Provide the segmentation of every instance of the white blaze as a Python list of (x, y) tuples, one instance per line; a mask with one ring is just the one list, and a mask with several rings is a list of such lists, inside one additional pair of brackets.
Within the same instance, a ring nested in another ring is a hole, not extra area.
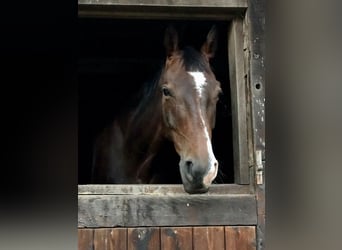
[(204, 76), (203, 72), (188, 72), (194, 79), (195, 84), (195, 88), (198, 92), (200, 97), (201, 97), (203, 89), (207, 83), (206, 80), (205, 76)]
[[(216, 175), (217, 173), (217, 165), (215, 168), (215, 164), (217, 161), (214, 155), (212, 147), (211, 141), (205, 121), (204, 121), (201, 109), (200, 110), (200, 117), (201, 121), (204, 126), (204, 131), (206, 139), (207, 146), (209, 170), (207, 174), (204, 178), (204, 183), (208, 185), (210, 184), (210, 183)], [(202, 93), (204, 88), (207, 84), (206, 79), (203, 73), (204, 72), (188, 72), (193, 78), (194, 79), (195, 87), (198, 93), (200, 98), (202, 97)]]

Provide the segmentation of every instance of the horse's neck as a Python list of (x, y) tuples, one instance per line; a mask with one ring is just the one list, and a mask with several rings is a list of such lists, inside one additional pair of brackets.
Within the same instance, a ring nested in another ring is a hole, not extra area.
[(147, 102), (145, 102), (143, 107), (139, 106), (131, 112), (132, 116), (127, 118), (123, 129), (124, 133), (126, 154), (129, 157), (135, 156), (135, 159), (128, 159), (131, 161), (130, 172), (136, 173), (137, 179), (142, 179), (142, 181), (146, 181), (147, 176), (144, 175), (148, 173), (150, 163), (159, 147), (160, 144), (163, 140), (163, 125), (161, 107), (158, 95), (154, 94)]

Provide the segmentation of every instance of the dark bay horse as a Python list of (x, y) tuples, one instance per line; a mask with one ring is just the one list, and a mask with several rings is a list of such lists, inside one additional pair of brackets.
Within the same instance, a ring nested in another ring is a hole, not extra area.
[(185, 191), (189, 193), (200, 193), (207, 192), (210, 185), (217, 175), (218, 163), (214, 155), (211, 142), (212, 130), (215, 126), (216, 106), (221, 89), (220, 85), (211, 69), (209, 61), (214, 55), (216, 48), (217, 33), (215, 26), (210, 30), (199, 52), (190, 46), (180, 50), (178, 43), (178, 34), (174, 28), (170, 27), (165, 31), (164, 43), (167, 55), (165, 62), (155, 81), (146, 85), (142, 96), (139, 105), (114, 121), (111, 126), (105, 128), (97, 139), (94, 152), (93, 169), (92, 178), (94, 183), (114, 183), (119, 184), (158, 183), (157, 176), (151, 171), (150, 164), (157, 153), (163, 141), (168, 140), (172, 141), (175, 149), (180, 157), (179, 168), (182, 181)]

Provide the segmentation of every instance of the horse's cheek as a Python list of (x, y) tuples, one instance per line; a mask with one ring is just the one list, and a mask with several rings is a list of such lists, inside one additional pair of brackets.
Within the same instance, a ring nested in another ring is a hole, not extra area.
[(176, 122), (174, 116), (174, 112), (173, 107), (169, 104), (171, 103), (164, 102), (163, 109), (163, 116), (164, 122), (167, 128), (172, 129), (174, 129), (176, 126)]

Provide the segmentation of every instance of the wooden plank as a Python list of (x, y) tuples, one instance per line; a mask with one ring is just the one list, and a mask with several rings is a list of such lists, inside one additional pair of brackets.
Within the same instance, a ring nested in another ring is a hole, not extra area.
[(161, 230), (161, 249), (163, 250), (167, 250), (171, 249), (176, 250), (192, 250), (193, 248), (192, 241), (193, 237), (192, 232), (192, 228), (190, 227), (163, 227), (159, 230)]
[(160, 232), (159, 228), (153, 227), (149, 228), (128, 228), (128, 250), (160, 250)]
[(93, 243), (94, 235), (94, 230), (92, 229), (78, 229), (78, 249), (81, 250), (93, 250), (94, 248), (94, 241)]
[[(129, 195), (177, 195), (188, 195), (184, 190), (183, 185), (100, 185), (94, 184), (96, 185), (78, 185), (78, 194), (106, 194)], [(209, 190), (208, 195), (222, 194), (250, 194), (250, 190), (248, 186), (243, 185), (229, 184), (212, 184)]]
[[(265, 0), (248, 0), (248, 8), (246, 21), (249, 27), (250, 60), (249, 64), (250, 70), (250, 81), (249, 86), (251, 93), (251, 109), (252, 125), (254, 146), (253, 150), (254, 156), (254, 164), (255, 176), (258, 177), (258, 168), (262, 168), (261, 177), (265, 180), (265, 79), (266, 74), (265, 63)], [(256, 184), (257, 210), (257, 214), (258, 222), (256, 230), (257, 244), (257, 249), (261, 250), (265, 248), (264, 240), (265, 228), (265, 181), (263, 181)], [(256, 162), (257, 156), (261, 152), (261, 162)]]
[(211, 1), (205, 0), (170, 0), (166, 1), (160, 0), (78, 0), (78, 4), (97, 5), (106, 5), (129, 6), (159, 6), (168, 7), (172, 6), (181, 7), (211, 7), (232, 8), (236, 8), (241, 7), (247, 8), (247, 0), (209, 0)]
[(249, 176), (248, 155), (247, 120), (247, 114), (246, 109), (247, 105), (246, 100), (246, 87), (247, 83), (245, 77), (244, 61), (243, 42), (243, 20), (240, 18), (235, 18), (231, 24), (228, 36), (229, 71), (230, 75), (231, 100), (232, 110), (233, 147), (234, 165), (235, 183), (244, 184), (248, 184), (250, 180)]
[(256, 214), (256, 201), (254, 195), (209, 195), (204, 194), (200, 195), (169, 196), (151, 195), (78, 195), (78, 227), (106, 227), (167, 226), (212, 225), (255, 225), (257, 221)]
[(127, 18), (136, 19), (191, 19), (230, 20), (235, 15), (243, 13), (247, 7), (247, 0), (215, 0), (211, 1), (195, 0), (185, 0), (187, 1), (177, 0), (162, 1), (156, 0), (78, 0), (78, 16), (81, 17)]
[(194, 227), (193, 230), (193, 243), (194, 249), (199, 250), (224, 250), (225, 248), (224, 231), (224, 227)]
[(82, 18), (110, 18), (133, 19), (147, 19), (151, 20), (154, 19), (161, 20), (159, 19), (174, 20), (206, 20), (227, 21), (232, 19), (236, 15), (240, 13), (241, 11), (234, 10), (230, 9), (225, 11), (219, 8), (195, 8), (176, 8), (154, 7), (145, 6), (141, 7), (133, 6), (121, 6), (119, 10), (117, 6), (103, 6), (83, 5), (78, 7), (78, 16)]
[(256, 248), (256, 240), (255, 227), (253, 226), (242, 226), (234, 227), (228, 226), (226, 227), (225, 228), (225, 242), (226, 244), (225, 249), (234, 250), (255, 250)]
[(94, 232), (94, 250), (102, 250), (124, 249), (122, 250), (127, 249), (127, 229), (121, 228), (117, 228), (109, 229), (105, 228), (101, 228), (99, 229), (95, 229)]
[[(250, 1), (251, 9), (247, 13), (250, 29), (250, 48), (251, 52), (250, 65), (250, 72), (251, 76), (250, 83), (252, 98), (252, 109), (253, 123), (255, 147), (255, 150), (265, 150), (265, 72), (265, 24), (265, 5), (264, 0), (258, 0), (256, 1)], [(264, 158), (264, 151), (263, 153), (263, 160)]]

